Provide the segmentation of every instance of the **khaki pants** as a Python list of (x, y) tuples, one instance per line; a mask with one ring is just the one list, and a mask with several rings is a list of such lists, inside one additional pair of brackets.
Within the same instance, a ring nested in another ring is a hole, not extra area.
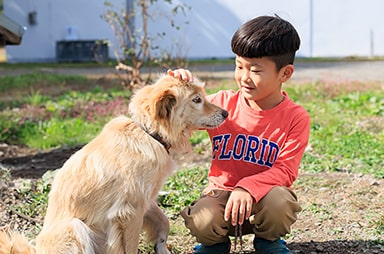
[[(297, 201), (296, 195), (288, 188), (284, 187), (274, 187), (263, 199), (253, 205), (251, 216), (249, 220), (245, 221), (242, 227), (242, 235), (255, 234), (255, 237), (273, 241), (280, 237), (285, 235), (290, 232), (290, 228), (297, 218), (296, 214), (302, 210)], [(181, 211), (181, 216), (184, 218), (186, 227), (190, 230), (192, 235), (195, 236), (198, 242), (208, 246), (214, 244), (228, 241), (229, 236), (234, 236), (234, 229), (229, 220), (227, 223), (224, 219), (224, 211), (230, 192), (221, 190), (213, 190)]]

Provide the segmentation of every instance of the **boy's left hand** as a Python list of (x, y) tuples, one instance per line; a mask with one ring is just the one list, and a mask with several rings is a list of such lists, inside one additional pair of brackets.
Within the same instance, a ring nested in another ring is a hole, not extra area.
[(231, 225), (236, 226), (237, 224), (241, 225), (243, 224), (245, 220), (249, 219), (249, 218), (251, 214), (253, 202), (253, 197), (245, 190), (241, 188), (235, 188), (232, 192), (227, 202), (224, 213), (224, 217), (225, 221), (229, 221), (230, 217), (231, 219)]

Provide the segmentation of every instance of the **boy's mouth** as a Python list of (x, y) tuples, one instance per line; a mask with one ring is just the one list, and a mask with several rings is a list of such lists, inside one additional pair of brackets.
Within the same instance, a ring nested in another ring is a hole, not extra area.
[(248, 86), (242, 86), (242, 89), (248, 90), (252, 90), (255, 88)]

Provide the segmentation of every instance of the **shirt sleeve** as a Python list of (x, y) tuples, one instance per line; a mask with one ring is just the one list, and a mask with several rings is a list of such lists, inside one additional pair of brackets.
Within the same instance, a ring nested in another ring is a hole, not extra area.
[(291, 187), (298, 176), (298, 169), (306, 147), (308, 143), (310, 128), (310, 120), (306, 111), (302, 111), (300, 116), (296, 117), (296, 121), (292, 124), (286, 140), (277, 158), (272, 167), (260, 173), (246, 177), (240, 180), (235, 187), (239, 187), (248, 191), (255, 199), (258, 203), (274, 186), (282, 186)]

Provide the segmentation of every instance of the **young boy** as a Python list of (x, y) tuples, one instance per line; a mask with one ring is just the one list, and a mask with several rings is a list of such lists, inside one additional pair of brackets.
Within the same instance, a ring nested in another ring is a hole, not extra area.
[[(309, 138), (310, 120), (306, 111), (289, 99), (287, 93), (281, 90), (282, 84), (290, 79), (294, 71), (293, 61), (300, 44), (300, 40), (296, 30), (290, 23), (277, 16), (260, 16), (245, 23), (234, 34), (231, 42), (232, 50), (236, 57), (235, 79), (238, 86), (238, 91), (221, 91), (207, 97), (214, 103), (226, 109), (229, 113), (227, 120), (216, 129), (207, 130), (210, 136), (213, 151), (212, 162), (208, 176), (209, 182), (200, 199), (184, 209), (181, 213), (186, 225), (201, 244), (194, 248), (195, 254), (216, 254), (229, 253), (231, 245), (228, 237), (248, 234), (255, 234), (253, 244), (258, 254), (292, 253), (280, 238), (290, 232), (290, 227), (296, 220), (296, 214), (302, 210), (295, 195), (290, 188), (298, 175), (298, 168)], [(185, 79), (193, 79), (190, 71), (184, 69), (168, 70), (168, 75)]]

